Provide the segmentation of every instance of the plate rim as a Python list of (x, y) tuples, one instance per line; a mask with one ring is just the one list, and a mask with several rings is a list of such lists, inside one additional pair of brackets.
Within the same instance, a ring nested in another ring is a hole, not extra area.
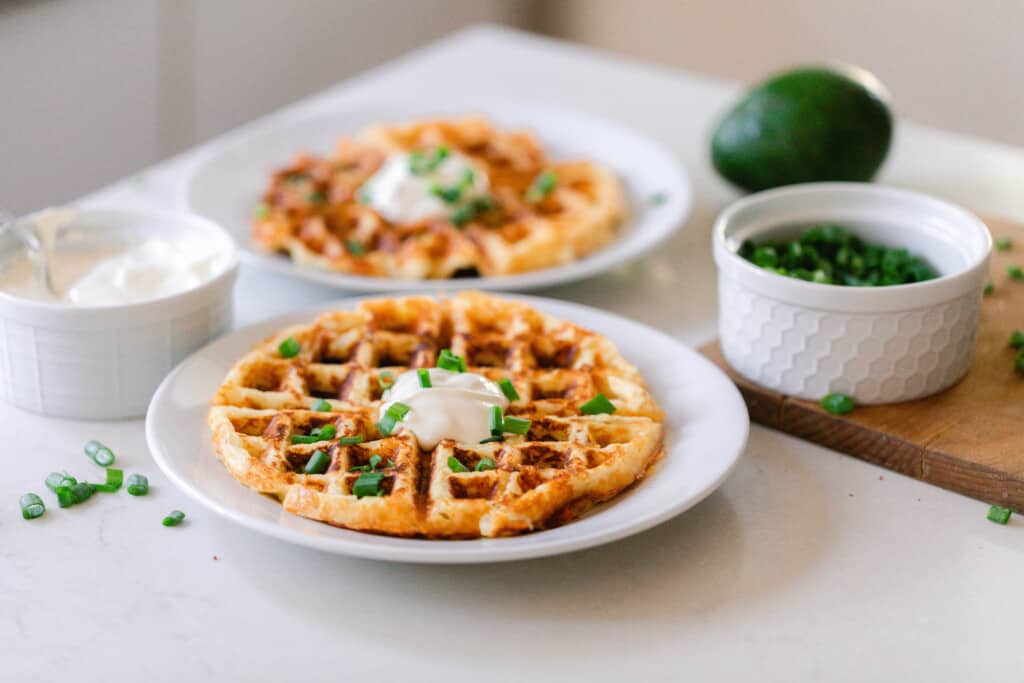
[[(547, 104), (539, 101), (490, 95), (475, 97), (467, 92), (447, 95), (443, 100), (381, 97), (336, 104), (317, 112), (292, 116), (241, 129), (226, 139), (216, 140), (180, 175), (176, 190), (176, 203), (179, 208), (220, 224), (220, 220), (199, 210), (190, 199), (194, 180), (210, 164), (225, 154), (244, 146), (256, 143), (262, 138), (313, 125), (338, 117), (391, 108), (397, 111), (416, 110), (431, 106), (449, 110), (455, 101), (466, 111), (473, 111), (474, 106), (486, 114), (502, 108), (554, 113), (583, 120), (630, 135), (661, 156), (673, 172), (668, 186), (679, 190), (679, 200), (674, 211), (649, 230), (645, 239), (630, 240), (621, 235), (611, 243), (584, 257), (566, 264), (512, 275), (453, 279), (406, 280), (388, 277), (371, 277), (297, 266), (291, 259), (258, 253), (237, 237), (231, 227), (223, 226), (235, 242), (240, 260), (244, 263), (295, 279), (322, 284), (344, 292), (392, 292), (400, 290), (423, 292), (451, 292), (478, 289), (490, 291), (524, 291), (584, 280), (640, 258), (685, 228), (693, 212), (695, 202), (693, 180), (686, 166), (659, 140), (636, 128), (585, 110)], [(648, 207), (647, 202), (631, 195), (629, 204), (635, 208)]]
[[(158, 445), (156, 407), (171, 390), (183, 368), (212, 346), (231, 337), (250, 335), (256, 343), (257, 329), (265, 326), (289, 324), (291, 318), (351, 307), (364, 300), (380, 298), (375, 295), (342, 298), (254, 322), (217, 338), (191, 354), (173, 369), (161, 383), (147, 407), (145, 423), (146, 443), (151, 456), (165, 476), (180, 490), (197, 502), (221, 516), (246, 528), (282, 541), (334, 554), (376, 560), (420, 564), (477, 564), (524, 560), (559, 555), (607, 544), (650, 529), (681, 514), (699, 503), (720, 487), (733, 471), (745, 452), (750, 430), (749, 414), (738, 389), (719, 368), (693, 348), (657, 329), (611, 312), (578, 303), (551, 298), (520, 295), (513, 297), (534, 306), (552, 304), (557, 308), (565, 308), (576, 314), (606, 316), (611, 322), (624, 321), (642, 329), (644, 333), (661, 337), (682, 349), (694, 360), (720, 376), (734, 406), (743, 417), (735, 452), (718, 474), (690, 496), (645, 515), (625, 520), (587, 536), (558, 539), (546, 544), (535, 533), (507, 538), (462, 540), (389, 538), (411, 544), (409, 548), (365, 545), (351, 539), (305, 534), (277, 523), (260, 519), (222, 503), (193, 486), (177, 469)], [(437, 551), (425, 556), (418, 551), (427, 547), (451, 549), (473, 547), (472, 553), (445, 554)], [(517, 539), (532, 539), (528, 546), (502, 545)], [(330, 528), (357, 534), (366, 533), (335, 527)], [(411, 291), (394, 296), (418, 295)]]

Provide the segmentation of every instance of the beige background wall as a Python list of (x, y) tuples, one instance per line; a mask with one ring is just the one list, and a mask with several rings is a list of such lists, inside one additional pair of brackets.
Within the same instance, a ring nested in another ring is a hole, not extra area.
[(900, 114), (918, 121), (1024, 146), (1024, 0), (554, 0), (541, 3), (542, 23), (546, 31), (597, 46), (697, 71), (752, 82), (775, 70), (797, 63), (828, 61), (852, 62), (871, 69), (889, 86)]

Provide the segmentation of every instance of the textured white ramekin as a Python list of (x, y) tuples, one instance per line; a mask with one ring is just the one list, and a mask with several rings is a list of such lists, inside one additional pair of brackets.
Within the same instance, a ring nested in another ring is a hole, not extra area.
[[(753, 382), (788, 395), (815, 400), (833, 391), (849, 394), (860, 404), (888, 403), (915, 399), (943, 390), (956, 382), (970, 369), (992, 241), (986, 226), (975, 216), (952, 204), (914, 192), (865, 183), (810, 183), (760, 192), (733, 203), (717, 218), (713, 231), (713, 249), (719, 280), (719, 332), (724, 356), (736, 371)], [(933, 281), (885, 287), (850, 287), (816, 284), (782, 276), (757, 267), (736, 253), (743, 240), (795, 235), (794, 226), (808, 227), (817, 221), (845, 225), (868, 241), (907, 249), (926, 258), (942, 275)]]
[[(0, 292), (0, 397), (18, 407), (49, 416), (84, 419), (117, 419), (143, 415), (154, 390), (178, 362), (213, 338), (229, 330), (232, 319), (232, 291), (238, 268), (236, 248), (228, 233), (211, 221), (197, 216), (164, 212), (112, 209), (76, 209), (75, 224), (97, 226), (137, 237), (160, 237), (170, 240), (190, 235), (214, 242), (225, 254), (224, 264), (214, 277), (198, 287), (178, 294), (129, 305), (82, 307), (20, 299)], [(0, 248), (13, 248), (13, 235)]]

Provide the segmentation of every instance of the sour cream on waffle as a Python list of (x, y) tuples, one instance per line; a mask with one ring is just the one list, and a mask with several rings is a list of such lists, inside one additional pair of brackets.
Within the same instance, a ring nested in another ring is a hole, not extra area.
[(437, 368), (428, 369), (432, 387), (422, 388), (417, 370), (408, 371), (398, 376), (393, 385), (385, 392), (380, 414), (381, 418), (394, 403), (401, 403), (409, 407), (409, 411), (398, 424), (414, 434), (421, 448), (431, 450), (443, 439), (451, 439), (458, 442), (476, 444), (490, 436), (490, 416), (492, 406), (508, 407), (509, 402), (498, 385), (486, 378), (472, 373), (459, 373)]
[(397, 154), (390, 157), (381, 168), (362, 185), (359, 191), (360, 200), (393, 224), (413, 224), (427, 219), (448, 217), (461, 205), (475, 198), (488, 196), (489, 183), (486, 173), (474, 165), (463, 155), (445, 151), (443, 159), (430, 163), (429, 154), (427, 163), (420, 163), (411, 154)]

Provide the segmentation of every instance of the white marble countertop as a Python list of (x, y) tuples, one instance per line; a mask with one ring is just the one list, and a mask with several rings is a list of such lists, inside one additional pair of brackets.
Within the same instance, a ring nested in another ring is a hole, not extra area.
[[(1024, 523), (1000, 527), (984, 519), (988, 506), (756, 426), (744, 459), (722, 489), (683, 516), (626, 541), (558, 558), (490, 566), (450, 567), (401, 565), (342, 558), (290, 546), (235, 526), (196, 505), (164, 479), (147, 454), (141, 421), (90, 423), (49, 420), (0, 405), (0, 439), (6, 454), (0, 495), (0, 678), (5, 681), (74, 681), (409, 680), (565, 681), (586, 672), (588, 680), (808, 681), (923, 680), (1018, 680), (1024, 667), (1019, 628), (1024, 607)], [(653, 256), (606, 276), (540, 293), (619, 311), (696, 344), (714, 335), (715, 280), (708, 246), (711, 218), (734, 195), (713, 174), (707, 159), (707, 132), (739, 86), (501, 29), (486, 27), (466, 31), (270, 116), (268, 120), (304, 115), (363, 95), (448, 89), (496, 90), (588, 110), (646, 131), (672, 150), (693, 175), (698, 205), (686, 229)], [(902, 123), (883, 181), (932, 192), (977, 209), (1024, 220), (1024, 152)], [(71, 513), (56, 509), (31, 524), (20, 520), (16, 499), (54, 469), (86, 470), (81, 444), (96, 437), (115, 447), (122, 466), (149, 474), (152, 490), (146, 499), (120, 495), (90, 502)], [(239, 325), (338, 296), (338, 292), (244, 268), (236, 292)], [(177, 183), (201, 147), (91, 196), (89, 202), (173, 206)], [(159, 526), (164, 512), (179, 507), (189, 512), (188, 524), (175, 530)]]

